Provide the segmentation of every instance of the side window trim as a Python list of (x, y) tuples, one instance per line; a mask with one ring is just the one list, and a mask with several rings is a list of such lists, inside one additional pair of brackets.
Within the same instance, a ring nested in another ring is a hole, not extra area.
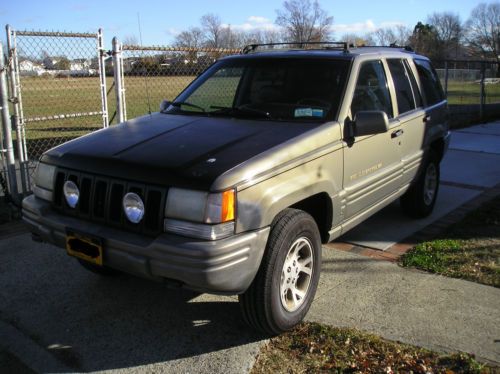
[(407, 59), (403, 59), (403, 64), (407, 78), (409, 79), (410, 85), (412, 92), (415, 105), (415, 109), (418, 109), (423, 107), (423, 102), (416, 79)]

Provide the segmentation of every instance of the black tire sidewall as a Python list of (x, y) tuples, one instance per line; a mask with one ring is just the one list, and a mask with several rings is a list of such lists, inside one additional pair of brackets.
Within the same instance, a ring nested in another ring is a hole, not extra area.
[[(427, 215), (432, 211), (436, 201), (439, 189), (440, 180), (440, 176), (439, 163), (435, 154), (432, 151), (429, 155), (423, 171), (418, 184), (418, 194), (419, 200), (418, 204), (420, 207), (421, 213)], [(425, 187), (426, 176), (428, 172), (430, 165), (434, 165), (436, 172), (436, 187), (434, 193), (433, 199), (430, 204), (426, 204), (425, 199)]]
[[(313, 219), (308, 214), (303, 213), (290, 229), (285, 233), (284, 237), (279, 246), (271, 279), (272, 285), (270, 295), (270, 307), (271, 316), (275, 326), (282, 331), (290, 329), (298, 323), (302, 321), (309, 309), (312, 302), (318, 285), (321, 268), (321, 241), (317, 227)], [(296, 310), (292, 312), (285, 310), (281, 303), (280, 288), (282, 270), (286, 256), (291, 245), (300, 237), (306, 237), (310, 242), (312, 247), (313, 265), (313, 270), (309, 287), (305, 298), (301, 306)]]

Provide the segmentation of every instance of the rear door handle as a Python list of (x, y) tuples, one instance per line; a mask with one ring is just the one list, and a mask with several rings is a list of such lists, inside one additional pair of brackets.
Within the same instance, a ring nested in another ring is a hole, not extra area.
[(402, 129), (398, 129), (400, 130), (395, 131), (392, 133), (391, 134), (391, 138), (395, 138), (400, 136), (403, 135), (404, 131)]

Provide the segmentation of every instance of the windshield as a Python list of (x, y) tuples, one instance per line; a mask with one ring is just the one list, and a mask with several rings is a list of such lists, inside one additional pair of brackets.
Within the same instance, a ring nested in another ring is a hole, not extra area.
[(336, 59), (258, 58), (260, 59), (237, 59), (221, 61), (209, 69), (184, 91), (165, 112), (170, 113), (188, 113), (219, 116), (248, 117), (277, 120), (318, 121), (332, 120), (337, 113), (347, 77), (350, 60)]

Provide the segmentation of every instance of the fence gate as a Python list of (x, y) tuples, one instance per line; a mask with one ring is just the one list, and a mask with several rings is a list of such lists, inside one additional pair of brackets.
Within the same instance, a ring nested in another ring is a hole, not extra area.
[(7, 26), (7, 43), (10, 65), (10, 101), (13, 105), (13, 128), (16, 145), (15, 149), (16, 157), (19, 163), (21, 185), (23, 194), (31, 190), (31, 179), (36, 162), (43, 152), (64, 142), (92, 131), (108, 126), (107, 93), (105, 71), (105, 55), (102, 31), (95, 33), (44, 32), (26, 31), (16, 31)]

